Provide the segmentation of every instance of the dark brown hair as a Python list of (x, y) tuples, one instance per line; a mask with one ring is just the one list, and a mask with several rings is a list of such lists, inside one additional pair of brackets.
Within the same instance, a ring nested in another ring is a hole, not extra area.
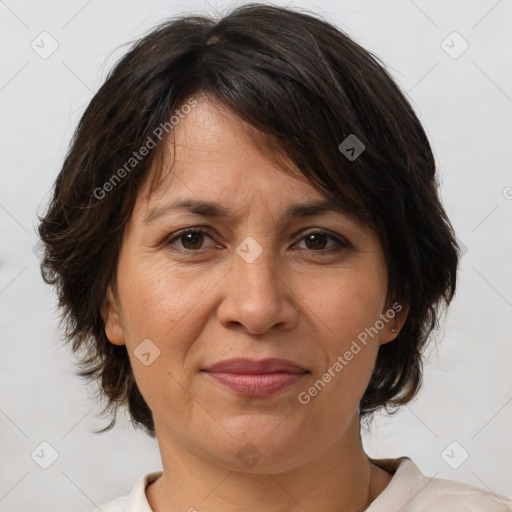
[[(56, 286), (68, 341), (79, 355), (80, 376), (99, 384), (100, 396), (108, 400), (104, 412), (111, 409), (114, 418), (104, 431), (114, 427), (118, 406), (127, 405), (134, 426), (141, 426), (154, 438), (153, 417), (135, 382), (125, 346), (112, 345), (105, 335), (102, 311), (108, 285), (114, 282), (123, 229), (131, 214), (138, 193), (163, 146), (155, 134), (194, 94), (205, 93), (223, 104), (265, 136), (269, 145), (288, 157), (322, 194), (377, 230), (385, 252), (388, 271), (388, 302), (410, 306), (408, 317), (397, 339), (380, 347), (374, 372), (359, 407), (363, 417), (383, 406), (391, 410), (413, 399), (421, 384), (423, 350), (432, 330), (438, 326), (441, 301), (449, 305), (455, 292), (458, 255), (454, 232), (438, 197), (435, 162), (427, 136), (411, 106), (379, 60), (337, 28), (309, 12), (259, 4), (248, 4), (233, 10), (220, 20), (194, 15), (167, 20), (137, 42), (117, 64), (85, 110), (55, 184), (53, 196), (38, 229), (45, 251), (42, 266), (44, 281)], [(338, 147), (350, 135), (364, 143), (364, 151), (353, 160)], [(151, 139), (156, 147), (143, 158), (125, 165)]]

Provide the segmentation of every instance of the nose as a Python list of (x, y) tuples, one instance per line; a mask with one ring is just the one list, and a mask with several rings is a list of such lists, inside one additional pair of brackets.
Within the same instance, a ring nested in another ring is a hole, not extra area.
[(254, 261), (248, 262), (237, 254), (233, 256), (234, 260), (232, 270), (228, 272), (223, 281), (223, 298), (217, 310), (217, 318), (225, 328), (238, 328), (246, 331), (251, 334), (261, 335), (273, 329), (287, 330), (292, 328), (297, 324), (298, 312), (296, 305), (298, 301), (298, 296), (285, 274), (281, 264), (274, 262), (267, 249)]

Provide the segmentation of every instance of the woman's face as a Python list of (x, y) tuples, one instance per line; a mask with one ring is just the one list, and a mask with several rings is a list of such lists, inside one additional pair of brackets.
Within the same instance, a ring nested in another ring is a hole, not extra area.
[[(193, 453), (225, 467), (258, 471), (293, 468), (342, 444), (358, 430), (358, 405), (372, 374), (379, 344), (393, 340), (397, 317), (384, 323), (387, 276), (384, 254), (376, 232), (351, 217), (331, 209), (308, 209), (302, 206), (325, 199), (308, 182), (285, 173), (246, 135), (244, 123), (226, 111), (220, 110), (201, 96), (196, 106), (173, 128), (176, 146), (174, 166), (160, 187), (149, 197), (147, 184), (140, 192), (124, 235), (117, 271), (117, 293), (110, 292), (106, 332), (112, 344), (125, 344), (139, 389), (151, 409), (159, 442)], [(375, 336), (361, 335), (376, 325), (381, 327)], [(213, 369), (220, 362), (244, 358), (246, 364), (235, 361)], [(271, 363), (268, 358), (285, 360)]]

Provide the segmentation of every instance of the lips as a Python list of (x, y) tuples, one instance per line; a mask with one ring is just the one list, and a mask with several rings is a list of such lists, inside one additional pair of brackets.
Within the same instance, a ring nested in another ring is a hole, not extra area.
[(292, 362), (282, 359), (273, 358), (256, 361), (256, 360), (239, 358), (222, 361), (209, 367), (204, 370), (213, 373), (255, 374), (284, 373), (305, 373), (307, 370)]
[(295, 384), (310, 372), (299, 365), (287, 360), (274, 358), (261, 360), (255, 360), (239, 358), (222, 361), (208, 367), (203, 371), (215, 381), (239, 395), (254, 397), (264, 397), (276, 394)]

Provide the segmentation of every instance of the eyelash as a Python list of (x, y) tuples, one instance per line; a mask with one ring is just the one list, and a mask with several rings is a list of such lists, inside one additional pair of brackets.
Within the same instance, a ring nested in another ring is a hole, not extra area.
[[(335, 241), (335, 246), (329, 249), (314, 250), (308, 249), (300, 249), (302, 250), (323, 255), (335, 254), (351, 247), (349, 243), (343, 239), (335, 236), (324, 230), (317, 229), (307, 232), (299, 241), (303, 240), (310, 235), (323, 235)], [(174, 241), (179, 239), (188, 234), (203, 234), (213, 239), (213, 232), (208, 228), (202, 227), (200, 228), (188, 228), (177, 232), (165, 239), (165, 240), (163, 245), (168, 248), (173, 245)], [(170, 250), (174, 250), (186, 254), (199, 253), (204, 249), (190, 250), (192, 249), (182, 249), (175, 246)]]

